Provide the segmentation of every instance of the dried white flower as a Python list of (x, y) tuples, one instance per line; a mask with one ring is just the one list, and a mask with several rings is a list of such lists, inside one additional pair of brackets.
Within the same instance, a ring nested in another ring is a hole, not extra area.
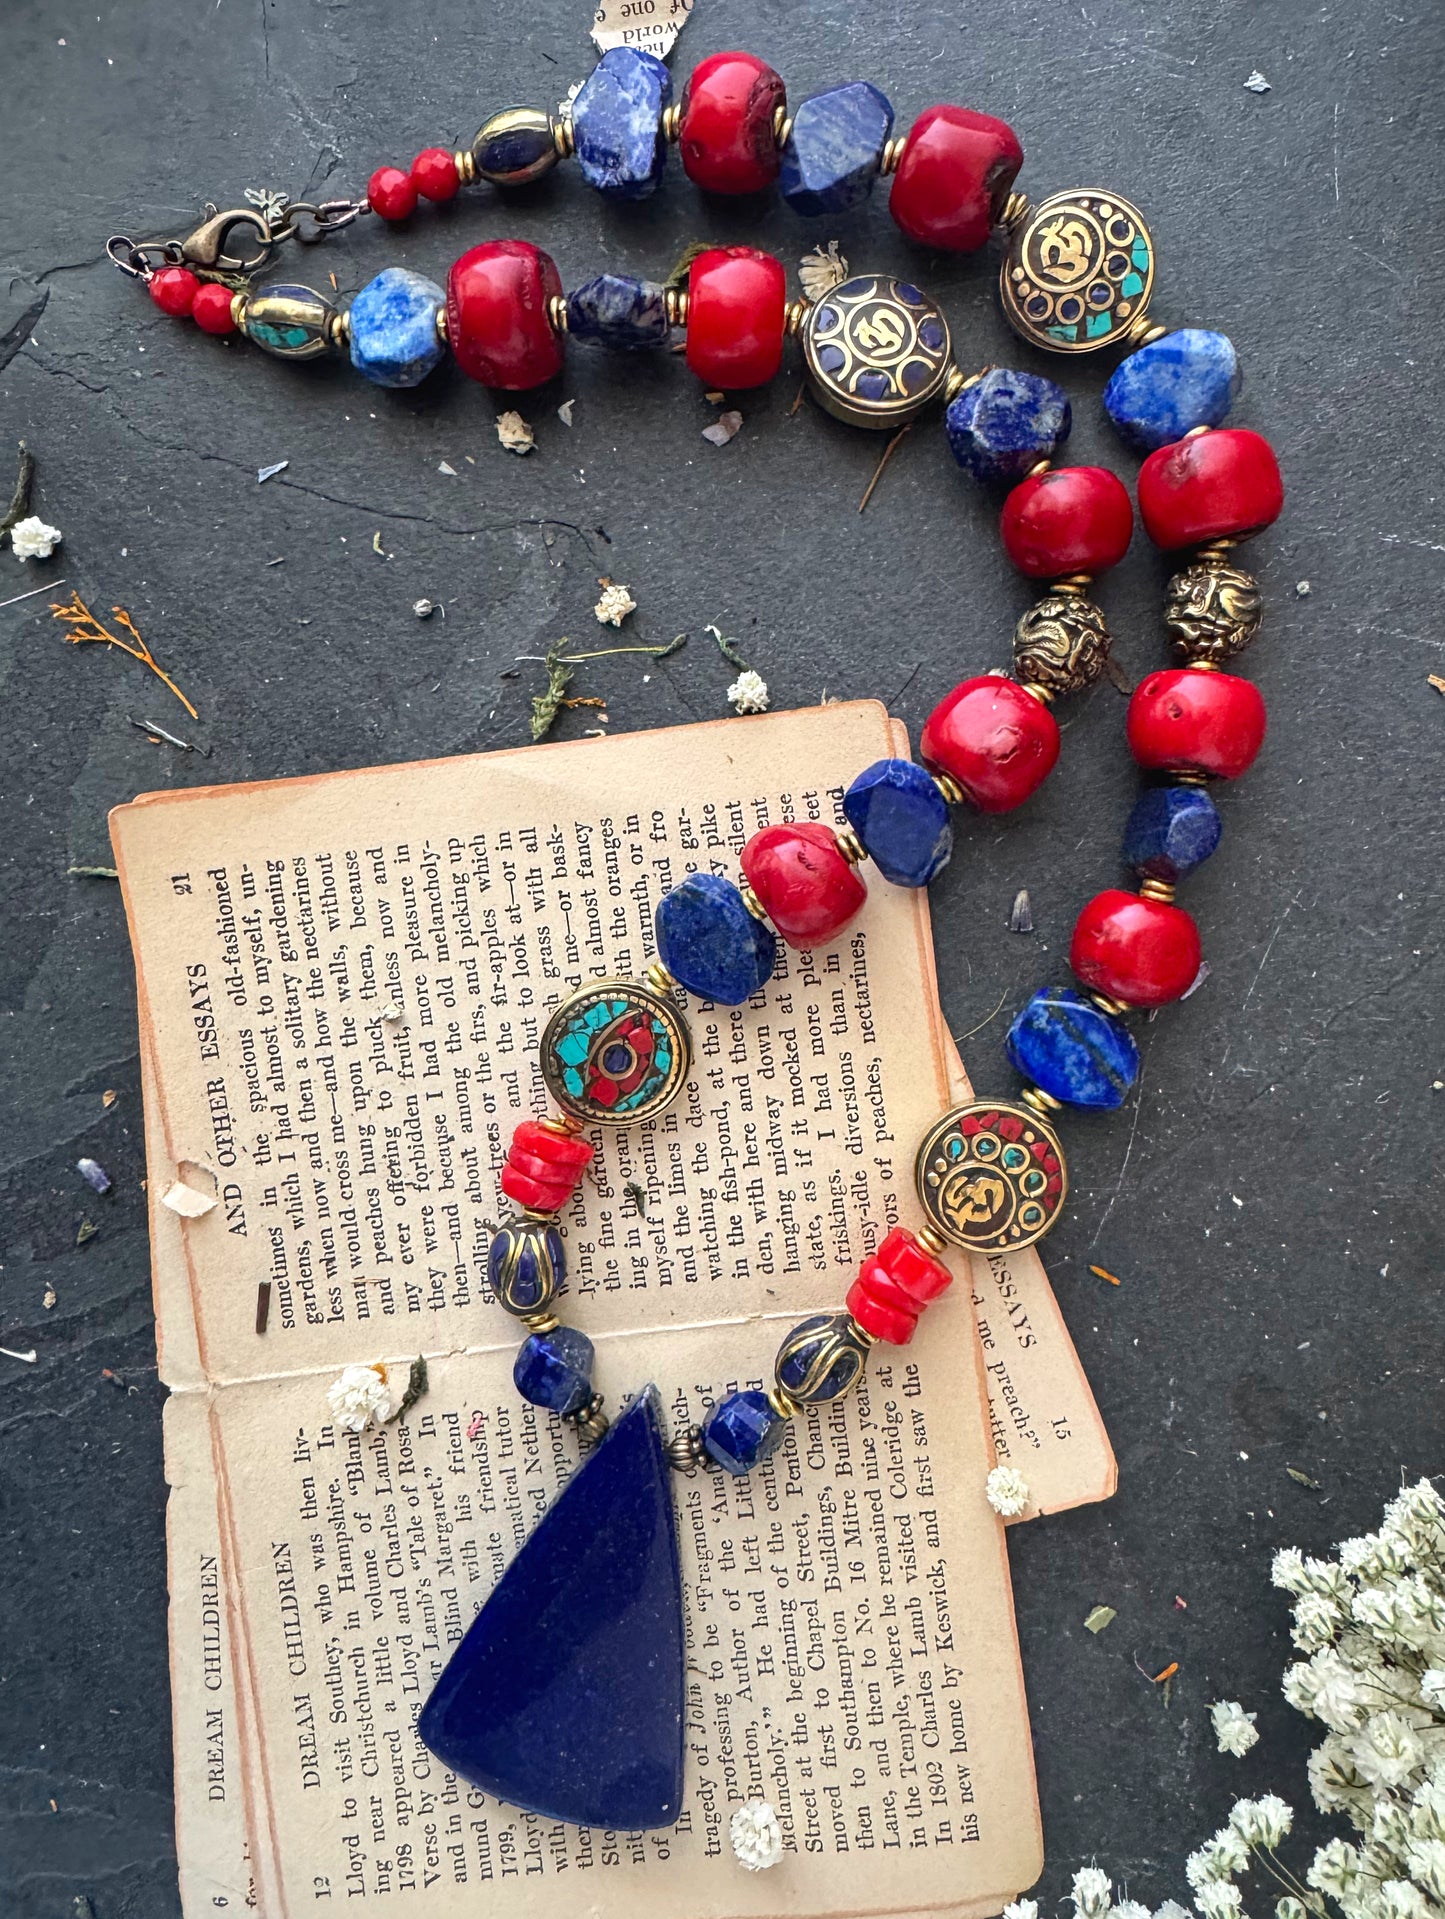
[(1445, 1711), (1445, 1669), (1431, 1667), (1422, 1675), (1419, 1686), (1420, 1697), (1431, 1709), (1438, 1712)]
[(763, 1799), (747, 1802), (735, 1810), (730, 1820), (730, 1838), (735, 1855), (746, 1870), (761, 1871), (776, 1865), (782, 1857), (783, 1847), (781, 1827), (775, 1809)]
[(1431, 1919), (1430, 1907), (1419, 1887), (1407, 1880), (1391, 1879), (1383, 1882), (1380, 1887), (1380, 1901), (1389, 1919)]
[(1343, 1622), (1343, 1615), (1333, 1600), (1322, 1593), (1306, 1591), (1297, 1599), (1292, 1630), (1293, 1641), (1303, 1651), (1312, 1652), (1331, 1644)]
[(1403, 1849), (1404, 1858), (1412, 1876), (1432, 1898), (1445, 1904), (1445, 1842), (1438, 1838), (1418, 1839), (1406, 1839)]
[(985, 1490), (987, 1501), (996, 1513), (1005, 1518), (1016, 1517), (1024, 1512), (1030, 1500), (1029, 1487), (1023, 1475), (1014, 1467), (997, 1466), (988, 1473)]
[(1255, 1726), (1256, 1714), (1245, 1712), (1238, 1701), (1218, 1701), (1211, 1706), (1211, 1718), (1219, 1751), (1240, 1758), (1258, 1742), (1259, 1735)]
[(1306, 1874), (1308, 1884), (1331, 1897), (1340, 1898), (1349, 1894), (1359, 1877), (1360, 1863), (1358, 1849), (1343, 1839), (1335, 1838), (1317, 1850)]
[(1248, 1850), (1240, 1835), (1226, 1825), (1185, 1860), (1185, 1877), (1197, 1894), (1206, 1886), (1231, 1879), (1234, 1875), (1247, 1869), (1249, 1862)]
[(496, 429), (500, 443), (504, 448), (520, 455), (530, 452), (535, 444), (533, 431), (529, 423), (517, 412), (508, 410), (499, 415), (496, 421)]
[(1245, 89), (1257, 94), (1264, 94), (1271, 90), (1271, 84), (1259, 69), (1254, 69), (1243, 83)]
[(835, 239), (815, 247), (800, 260), (798, 272), (799, 282), (806, 300), (818, 302), (849, 277), (848, 261), (841, 255), (839, 242)]
[(1205, 1919), (1236, 1919), (1243, 1911), (1241, 1890), (1229, 1881), (1216, 1881), (1205, 1885), (1196, 1892), (1195, 1904)]
[(594, 608), (594, 614), (599, 623), (620, 627), (625, 619), (636, 609), (637, 604), (627, 586), (607, 581)]
[(1037, 1902), (1031, 1899), (1024, 1898), (1010, 1902), (1004, 1909), (1000, 1919), (1038, 1919), (1039, 1909)]
[(348, 1365), (328, 1389), (327, 1398), (334, 1420), (346, 1431), (361, 1432), (371, 1423), (382, 1425), (394, 1415), (400, 1404), (389, 1388), (387, 1368), (380, 1361), (369, 1365)]
[(766, 682), (756, 671), (749, 669), (742, 672), (739, 676), (727, 689), (727, 698), (739, 714), (761, 713), (767, 711), (769, 706), (769, 690)]
[(1346, 1738), (1331, 1732), (1308, 1757), (1307, 1774), (1316, 1805), (1321, 1811), (1340, 1810), (1351, 1811), (1368, 1790), (1355, 1765), (1351, 1748)]
[(1107, 1919), (1154, 1919), (1148, 1907), (1139, 1902), (1127, 1899), (1116, 1902), (1110, 1909)]
[(1308, 1588), (1304, 1573), (1304, 1556), (1298, 1548), (1282, 1548), (1275, 1553), (1271, 1566), (1271, 1582), (1277, 1587), (1295, 1594), (1303, 1593)]
[(1279, 1795), (1266, 1794), (1255, 1800), (1244, 1799), (1237, 1802), (1231, 1811), (1229, 1823), (1248, 1846), (1275, 1849), (1292, 1828), (1293, 1810)]
[(1308, 1909), (1301, 1900), (1292, 1895), (1285, 1895), (1276, 1901), (1275, 1908), (1276, 1919), (1307, 1919)]
[(1080, 1869), (1075, 1875), (1072, 1883), (1071, 1896), (1078, 1919), (1105, 1919), (1111, 1905), (1112, 1889), (1111, 1879), (1096, 1866)]
[(11, 544), (16, 557), (21, 560), (49, 558), (56, 546), (61, 543), (63, 537), (60, 529), (49, 525), (34, 514), (17, 522), (10, 530)]
[(1189, 1919), (1188, 1910), (1175, 1900), (1166, 1900), (1157, 1908), (1152, 1919)]
[(1346, 1663), (1334, 1647), (1327, 1647), (1315, 1653), (1310, 1660), (1295, 1663), (1285, 1671), (1283, 1690), (1287, 1701), (1301, 1713), (1318, 1719), (1334, 1732), (1349, 1732), (1357, 1728), (1371, 1708), (1378, 1703), (1378, 1696), (1355, 1669)]
[(1368, 1783), (1390, 1789), (1404, 1785), (1424, 1762), (1425, 1750), (1417, 1731), (1400, 1713), (1385, 1711), (1370, 1716), (1351, 1740), (1351, 1751), (1357, 1772)]

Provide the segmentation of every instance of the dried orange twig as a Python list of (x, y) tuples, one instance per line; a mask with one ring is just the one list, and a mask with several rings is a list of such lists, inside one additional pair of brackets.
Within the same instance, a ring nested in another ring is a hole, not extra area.
[(193, 719), (198, 719), (197, 710), (155, 658), (127, 612), (119, 606), (112, 608), (113, 617), (134, 642), (134, 645), (106, 629), (75, 592), (69, 604), (51, 603), (51, 614), (69, 628), (66, 637), (68, 644), (102, 643), (119, 649), (151, 670), (182, 704)]

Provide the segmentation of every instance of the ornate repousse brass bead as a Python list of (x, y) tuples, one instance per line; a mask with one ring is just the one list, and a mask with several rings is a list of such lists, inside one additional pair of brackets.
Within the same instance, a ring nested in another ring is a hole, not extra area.
[(673, 1470), (687, 1474), (706, 1462), (707, 1455), (703, 1443), (701, 1426), (695, 1424), (680, 1429), (671, 1437), (664, 1451), (669, 1465)]
[(1262, 615), (1262, 595), (1257, 581), (1249, 573), (1228, 563), (1223, 554), (1204, 556), (1170, 578), (1165, 590), (1164, 623), (1175, 652), (1189, 664), (1221, 664), (1240, 654), (1256, 638)]
[(332, 348), (332, 327), (338, 315), (332, 303), (317, 291), (298, 285), (274, 284), (249, 294), (242, 321), (245, 336), (273, 356), (294, 360), (308, 360), (322, 356)]
[(1056, 694), (1076, 694), (1094, 685), (1105, 672), (1112, 642), (1102, 610), (1071, 583), (1061, 583), (1023, 613), (1016, 626), (1013, 642), (1014, 674), (1020, 681)]

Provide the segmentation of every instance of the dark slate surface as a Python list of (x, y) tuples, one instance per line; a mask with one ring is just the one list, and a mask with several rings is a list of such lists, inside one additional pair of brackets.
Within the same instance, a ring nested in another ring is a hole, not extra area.
[[(144, 788), (310, 771), (518, 743), (536, 670), (499, 676), (564, 632), (593, 640), (597, 574), (632, 584), (637, 639), (695, 638), (646, 683), (632, 658), (586, 670), (621, 731), (719, 714), (728, 673), (701, 630), (719, 621), (787, 703), (877, 694), (914, 727), (957, 676), (999, 662), (1028, 590), (1000, 561), (991, 505), (960, 480), (936, 424), (914, 430), (861, 519), (855, 513), (879, 444), (793, 402), (795, 380), (743, 401), (744, 431), (723, 451), (699, 438), (711, 415), (679, 361), (619, 363), (576, 350), (558, 388), (524, 401), (540, 446), (524, 461), (498, 449), (488, 395), (443, 375), (421, 396), (368, 391), (342, 366), (288, 368), (169, 321), (101, 258), (108, 232), (184, 232), (201, 199), (264, 183), (311, 195), (358, 191), (376, 162), (467, 139), (492, 105), (553, 102), (590, 67), (583, 3), (129, 0), (124, 8), (9, 0), (4, 27), (0, 435), (27, 435), (42, 463), (37, 508), (65, 529), (63, 567), (0, 562), (0, 598), (61, 572), (101, 611), (123, 603), (200, 707), (209, 761), (151, 746), (126, 715), (185, 721), (163, 690), (120, 656), (64, 647), (40, 600), (0, 612), (5, 679), (1, 1345), (40, 1352), (34, 1367), (1, 1358), (0, 1904), (12, 1919), (55, 1919), (83, 1892), (101, 1919), (174, 1915), (159, 1407), (151, 1337), (131, 965), (115, 886), (66, 877), (68, 864), (109, 863), (105, 811)], [(1022, 131), (1029, 188), (1113, 183), (1150, 209), (1163, 261), (1158, 311), (1233, 335), (1247, 373), (1239, 418), (1276, 439), (1291, 491), (1285, 520), (1255, 551), (1269, 597), (1268, 631), (1249, 659), (1274, 715), (1264, 760), (1223, 802), (1226, 843), (1190, 888), (1214, 972), (1197, 996), (1145, 1027), (1142, 1090), (1121, 1114), (1071, 1126), (1075, 1189), (1048, 1261), (1120, 1453), (1116, 1502), (1025, 1528), (1011, 1539), (1054, 1895), (1091, 1855), (1151, 1901), (1183, 1891), (1179, 1861), (1240, 1788), (1300, 1790), (1305, 1727), (1277, 1699), (1283, 1610), (1265, 1582), (1270, 1548), (1364, 1528), (1405, 1470), (1440, 1468), (1439, 1210), (1427, 1167), (1441, 1112), (1438, 767), (1444, 531), (1431, 469), (1439, 422), (1440, 249), (1429, 216), (1442, 62), (1431, 5), (1016, 0), (1005, 7), (702, 0), (677, 65), (739, 43), (775, 60), (796, 95), (857, 75), (877, 80), (906, 119), (938, 97), (999, 111)], [(1070, 718), (1060, 773), (1021, 818), (968, 825), (934, 899), (943, 995), (979, 1082), (1004, 1085), (1004, 1011), (1061, 971), (1072, 915), (1114, 866), (1132, 789), (1119, 696), (1106, 686)], [(692, 237), (763, 242), (794, 260), (814, 238), (838, 237), (853, 263), (909, 271), (944, 300), (966, 360), (1046, 366), (1010, 343), (993, 309), (990, 263), (918, 257), (892, 230), (883, 200), (817, 230), (773, 207), (704, 207), (676, 171), (643, 208), (608, 208), (567, 173), (504, 211), (483, 190), (395, 235), (369, 223), (284, 269), (353, 289), (388, 261), (439, 274), (455, 251), (497, 231), (541, 240), (571, 283), (600, 269), (659, 274)], [(1160, 563), (1142, 543), (1103, 591), (1131, 679), (1160, 660)], [(1075, 403), (1074, 455), (1134, 469), (1099, 421), (1100, 364), (1062, 372)], [(1242, 1764), (1215, 1754), (1204, 1707), (1223, 1694), (1258, 1709), (1267, 1742)], [(116, 1193), (97, 1202), (71, 1170), (80, 1151), (110, 1167)], [(1168, 1708), (1132, 1663), (1182, 1662)], [(1018, 887), (1030, 888), (1036, 933), (1004, 930)], [(1120, 1616), (1097, 1640), (1080, 1622), (1102, 1600)], [(446, 603), (447, 621), (412, 617), (418, 595)]]

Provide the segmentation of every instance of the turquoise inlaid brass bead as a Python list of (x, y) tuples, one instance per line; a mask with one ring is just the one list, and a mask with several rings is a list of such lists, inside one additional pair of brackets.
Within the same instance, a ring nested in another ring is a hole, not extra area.
[(815, 1315), (796, 1325), (780, 1345), (775, 1362), (775, 1378), (780, 1389), (794, 1404), (801, 1406), (823, 1402), (845, 1395), (860, 1379), (871, 1341), (847, 1312)]
[(246, 336), (270, 355), (295, 360), (309, 360), (325, 354), (331, 346), (331, 329), (337, 313), (333, 304), (316, 290), (293, 284), (272, 284), (248, 296), (242, 323)]
[(544, 1221), (521, 1218), (506, 1222), (494, 1233), (488, 1253), (488, 1279), (503, 1309), (521, 1318), (546, 1311), (564, 1286), (566, 1268), (562, 1239), (554, 1226)]
[(1023, 338), (1047, 350), (1081, 353), (1138, 339), (1152, 291), (1155, 271), (1154, 247), (1142, 214), (1122, 197), (1093, 188), (1056, 193), (1030, 209), (1012, 232), (1009, 250), (1001, 268), (1000, 295), (1006, 318)]

